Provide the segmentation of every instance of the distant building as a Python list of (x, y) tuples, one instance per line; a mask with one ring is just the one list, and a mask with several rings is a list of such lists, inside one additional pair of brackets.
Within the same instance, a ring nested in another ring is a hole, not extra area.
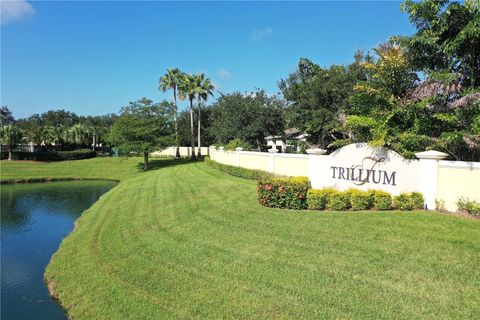
[(283, 135), (271, 136), (266, 137), (267, 145), (268, 149), (277, 149), (279, 153), (284, 153), (288, 152), (293, 153), (297, 153), (299, 150), (298, 142), (302, 142), (305, 143), (307, 139), (308, 135), (297, 128), (290, 128), (285, 130)]

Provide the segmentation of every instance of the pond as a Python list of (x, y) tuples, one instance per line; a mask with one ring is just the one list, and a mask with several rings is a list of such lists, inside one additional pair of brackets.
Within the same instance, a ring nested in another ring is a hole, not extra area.
[(1, 185), (1, 320), (16, 319), (65, 319), (64, 311), (55, 301), (50, 298), (43, 276), (46, 267), (51, 257), (58, 248), (63, 238), (73, 230), (75, 220), (103, 194), (115, 186), (116, 182), (102, 181), (66, 181), (29, 184)]

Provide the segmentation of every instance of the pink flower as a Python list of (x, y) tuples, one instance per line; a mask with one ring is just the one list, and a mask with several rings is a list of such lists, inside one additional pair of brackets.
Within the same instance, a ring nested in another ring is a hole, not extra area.
[(271, 191), (273, 190), (273, 186), (271, 185), (267, 185), (265, 188), (266, 190)]

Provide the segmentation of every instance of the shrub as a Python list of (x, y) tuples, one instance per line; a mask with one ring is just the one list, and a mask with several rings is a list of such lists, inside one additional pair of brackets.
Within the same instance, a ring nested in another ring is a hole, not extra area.
[(328, 200), (326, 208), (328, 209), (340, 211), (349, 209), (351, 205), (350, 202), (350, 193), (347, 191), (336, 191), (332, 193), (331, 193)]
[(248, 142), (246, 142), (238, 138), (232, 140), (225, 145), (225, 150), (234, 150), (238, 147), (244, 148), (242, 149), (244, 150), (250, 150), (251, 148), (251, 147)]
[(220, 171), (224, 172), (233, 176), (239, 177), (252, 180), (258, 180), (272, 178), (276, 176), (271, 173), (264, 171), (251, 169), (247, 169), (230, 165), (222, 164), (210, 159), (207, 155), (204, 159), (205, 164)]
[(414, 203), (411, 194), (407, 193), (400, 193), (399, 195), (394, 198), (394, 207), (400, 210), (407, 211), (414, 209)]
[(425, 203), (424, 198), (422, 194), (418, 192), (412, 192), (410, 194), (412, 201), (414, 210), (415, 209), (424, 209), (425, 207)]
[(318, 190), (312, 189), (308, 190), (307, 197), (307, 201), (308, 209), (313, 210), (325, 210), (327, 204), (329, 199), (330, 194), (335, 192), (337, 191), (333, 188), (325, 188)]
[(53, 161), (74, 160), (87, 159), (91, 158), (96, 157), (96, 152), (89, 149), (79, 149), (81, 150), (65, 151), (56, 151), (36, 152), (32, 152), (18, 151), (13, 153), (13, 158), (16, 160), (21, 160), (44, 161)]
[(378, 210), (390, 210), (392, 207), (392, 197), (388, 192), (377, 190), (375, 190), (373, 196), (373, 207)]
[(259, 180), (257, 188), (259, 203), (265, 206), (278, 208), (301, 209), (307, 209), (307, 192), (310, 187), (310, 182), (307, 177), (286, 177), (284, 178), (270, 178)]
[(457, 202), (457, 206), (459, 211), (467, 212), (468, 213), (475, 216), (480, 216), (480, 202), (473, 200), (468, 200), (470, 199), (464, 197), (460, 197)]
[(374, 193), (370, 191), (364, 191), (357, 189), (350, 189), (348, 191), (350, 195), (350, 201), (352, 210), (365, 210), (369, 209), (373, 206), (374, 198)]

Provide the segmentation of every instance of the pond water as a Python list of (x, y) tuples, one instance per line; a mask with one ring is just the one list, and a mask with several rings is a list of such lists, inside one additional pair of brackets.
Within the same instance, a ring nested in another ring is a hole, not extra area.
[(73, 230), (75, 220), (103, 194), (115, 186), (116, 182), (100, 181), (66, 181), (28, 184), (6, 185), (1, 185), (1, 316), (1, 320), (16, 319), (65, 319), (64, 311), (55, 301), (50, 298), (43, 276), (46, 267), (52, 255), (57, 249), (63, 238)]

